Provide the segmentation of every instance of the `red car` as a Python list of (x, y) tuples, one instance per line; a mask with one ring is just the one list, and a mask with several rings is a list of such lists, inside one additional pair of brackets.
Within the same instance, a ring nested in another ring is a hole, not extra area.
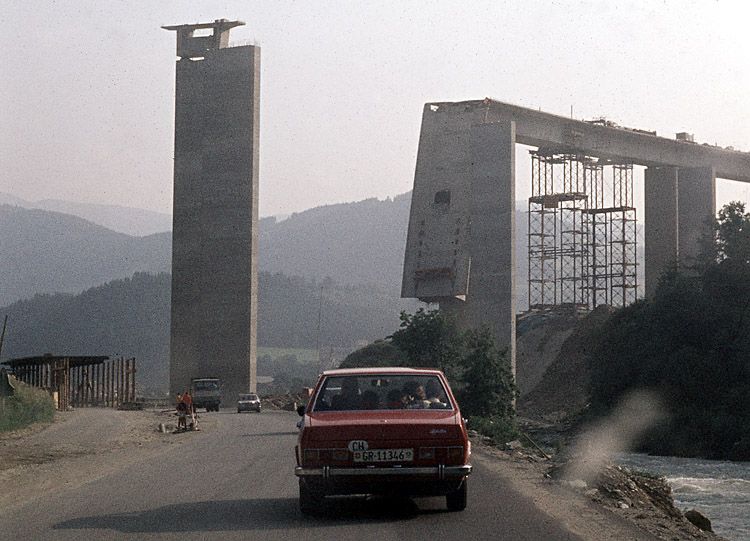
[(459, 511), (465, 509), (467, 501), (467, 477), (473, 470), (469, 463), (470, 445), (464, 421), (444, 375), (438, 370), (400, 368), (361, 368), (332, 370), (322, 373), (307, 406), (301, 406), (298, 411), (303, 416), (296, 452), (297, 465), (295, 472), (299, 479), (299, 499), (302, 512), (307, 513), (319, 507), (325, 496), (359, 494), (396, 494), (410, 496), (445, 496), (448, 510)]

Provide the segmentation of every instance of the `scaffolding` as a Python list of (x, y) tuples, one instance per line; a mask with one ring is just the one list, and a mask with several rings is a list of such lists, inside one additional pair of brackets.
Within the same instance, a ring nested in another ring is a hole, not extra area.
[(529, 270), (528, 297), (530, 311), (565, 307), (586, 311), (601, 305), (626, 306), (637, 299), (637, 253), (636, 212), (633, 202), (633, 163), (617, 163), (605, 161), (570, 150), (540, 148), (530, 152), (532, 162), (531, 193), (528, 204), (528, 266)]
[(591, 205), (587, 212), (589, 216), (589, 269), (588, 281), (590, 292), (589, 296), (591, 308), (603, 305), (622, 307), (632, 303), (637, 299), (637, 215), (633, 200), (633, 163), (606, 162), (606, 168), (610, 174), (598, 176), (592, 184)]
[(546, 309), (562, 305), (578, 308), (588, 306), (587, 271), (587, 182), (586, 165), (589, 158), (573, 153), (556, 152), (548, 149), (531, 150), (532, 168), (532, 192), (528, 205), (528, 225), (529, 309)]

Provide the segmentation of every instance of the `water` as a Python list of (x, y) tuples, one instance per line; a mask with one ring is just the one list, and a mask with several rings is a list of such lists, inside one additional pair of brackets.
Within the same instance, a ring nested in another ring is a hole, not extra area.
[(660, 457), (629, 453), (617, 456), (617, 462), (632, 469), (665, 476), (672, 489), (676, 507), (683, 511), (695, 508), (709, 518), (716, 533), (732, 541), (750, 541), (750, 462), (732, 462), (670, 457)]

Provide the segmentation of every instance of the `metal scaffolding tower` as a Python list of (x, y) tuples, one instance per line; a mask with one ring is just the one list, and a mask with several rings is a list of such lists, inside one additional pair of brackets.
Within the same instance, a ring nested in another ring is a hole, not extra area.
[(636, 210), (633, 203), (633, 165), (629, 163), (607, 163), (599, 166), (602, 174), (592, 177), (590, 200), (591, 204), (587, 212), (589, 216), (589, 263), (588, 286), (590, 290), (590, 305), (593, 309), (601, 305), (620, 307), (628, 305), (637, 299), (637, 231)]
[(528, 220), (529, 305), (530, 309), (544, 309), (562, 305), (584, 308), (588, 306), (587, 271), (587, 182), (586, 165), (589, 158), (572, 153), (564, 153), (546, 149), (531, 151), (532, 165), (532, 193), (529, 199)]
[(624, 306), (637, 300), (636, 256), (637, 252), (636, 211), (633, 202), (633, 166), (629, 163), (612, 163), (569, 151), (542, 149), (531, 151), (532, 167), (531, 184), (532, 192), (528, 205), (528, 219), (529, 309), (536, 310), (564, 306), (587, 310), (601, 305)]

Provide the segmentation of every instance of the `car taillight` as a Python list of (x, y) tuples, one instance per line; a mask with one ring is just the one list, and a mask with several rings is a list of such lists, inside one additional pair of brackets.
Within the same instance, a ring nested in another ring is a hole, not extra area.
[(464, 447), (460, 446), (447, 447), (447, 461), (451, 462), (454, 461), (462, 461), (464, 454)]
[(319, 464), (326, 465), (331, 462), (341, 462), (349, 460), (349, 451), (346, 449), (306, 449), (304, 452), (304, 462), (307, 464)]
[(445, 447), (421, 447), (419, 450), (419, 459), (428, 460), (436, 460), (442, 463), (454, 463), (462, 461), (464, 454), (464, 448), (461, 446), (449, 446)]

